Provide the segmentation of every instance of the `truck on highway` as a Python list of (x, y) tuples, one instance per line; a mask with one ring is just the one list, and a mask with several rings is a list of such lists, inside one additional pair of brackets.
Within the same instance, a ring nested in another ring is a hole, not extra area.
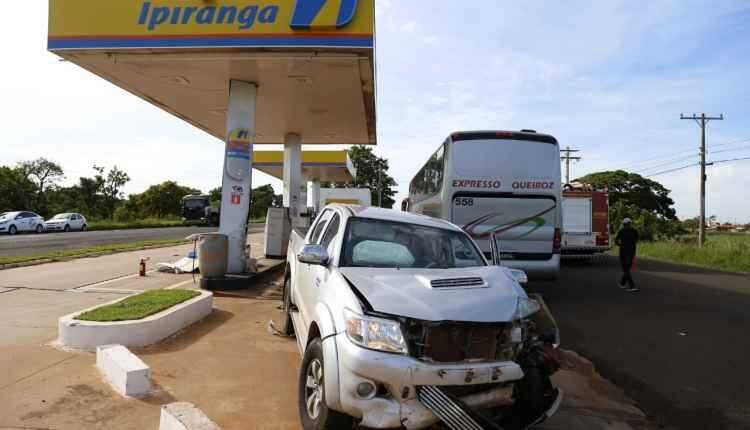
[(212, 226), (218, 226), (220, 218), (220, 209), (212, 205), (208, 195), (194, 194), (183, 196), (181, 204), (182, 221), (200, 223)]
[(562, 212), (563, 216), (562, 254), (564, 258), (589, 257), (602, 253), (606, 253), (610, 248), (609, 235), (609, 195), (607, 189), (596, 189), (590, 186), (573, 183), (565, 186), (563, 190)]
[(549, 380), (560, 364), (555, 358), (559, 335), (555, 322), (541, 298), (528, 296), (517, 280), (526, 277), (522, 271), (489, 264), (475, 241), (460, 228), (444, 220), (385, 209), (347, 205), (325, 206), (308, 230), (291, 232), (283, 290), (283, 321), (279, 330), (295, 337), (303, 358), (298, 381), (298, 406), (303, 429), (345, 429), (355, 423), (366, 428), (395, 428), (422, 429), (441, 422), (450, 429), (525, 428), (554, 414), (563, 395)]
[(526, 271), (532, 278), (556, 278), (559, 271), (562, 218), (560, 206), (561, 198), (561, 179), (558, 142), (555, 137), (530, 130), (515, 131), (478, 131), (453, 133), (441, 144), (411, 181), (405, 209), (411, 212), (442, 218), (460, 226), (477, 241), (486, 255), (490, 255), (490, 237), (493, 233), (499, 237), (501, 246), (500, 253), (505, 265)]

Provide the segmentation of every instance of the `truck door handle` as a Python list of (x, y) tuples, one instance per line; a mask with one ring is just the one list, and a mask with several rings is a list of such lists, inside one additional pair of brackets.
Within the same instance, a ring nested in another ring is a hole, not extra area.
[(315, 286), (318, 287), (320, 286), (320, 278), (317, 278), (316, 276), (315, 281)]

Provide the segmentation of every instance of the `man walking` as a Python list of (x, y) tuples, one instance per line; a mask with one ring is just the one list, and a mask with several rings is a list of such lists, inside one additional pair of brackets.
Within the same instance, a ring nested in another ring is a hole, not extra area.
[(619, 247), (619, 254), (620, 262), (622, 267), (623, 273), (619, 286), (629, 292), (636, 292), (640, 290), (635, 285), (631, 275), (631, 270), (636, 254), (636, 246), (639, 238), (638, 233), (632, 226), (632, 222), (630, 218), (623, 219), (623, 226), (617, 234), (615, 242)]

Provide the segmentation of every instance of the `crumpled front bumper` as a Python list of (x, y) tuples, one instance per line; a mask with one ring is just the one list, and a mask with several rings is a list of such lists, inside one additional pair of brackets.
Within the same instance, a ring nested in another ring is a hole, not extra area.
[[(440, 419), (417, 399), (417, 387), (430, 385), (441, 387), (489, 384), (487, 390), (461, 397), (463, 402), (474, 409), (512, 404), (513, 382), (522, 379), (524, 375), (519, 365), (511, 361), (447, 364), (422, 362), (411, 357), (368, 350), (352, 344), (343, 334), (335, 337), (337, 345), (339, 365), (339, 404), (329, 406), (362, 420), (360, 426), (372, 428), (385, 428), (404, 427), (408, 429), (421, 429), (437, 423)], [(357, 386), (363, 382), (371, 382), (386, 389), (372, 398), (360, 398), (357, 393)]]

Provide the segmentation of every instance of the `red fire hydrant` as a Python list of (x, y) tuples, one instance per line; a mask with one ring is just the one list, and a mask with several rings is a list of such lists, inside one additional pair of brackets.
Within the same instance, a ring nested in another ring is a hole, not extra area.
[(146, 259), (141, 259), (139, 265), (139, 276), (143, 277), (146, 276)]

